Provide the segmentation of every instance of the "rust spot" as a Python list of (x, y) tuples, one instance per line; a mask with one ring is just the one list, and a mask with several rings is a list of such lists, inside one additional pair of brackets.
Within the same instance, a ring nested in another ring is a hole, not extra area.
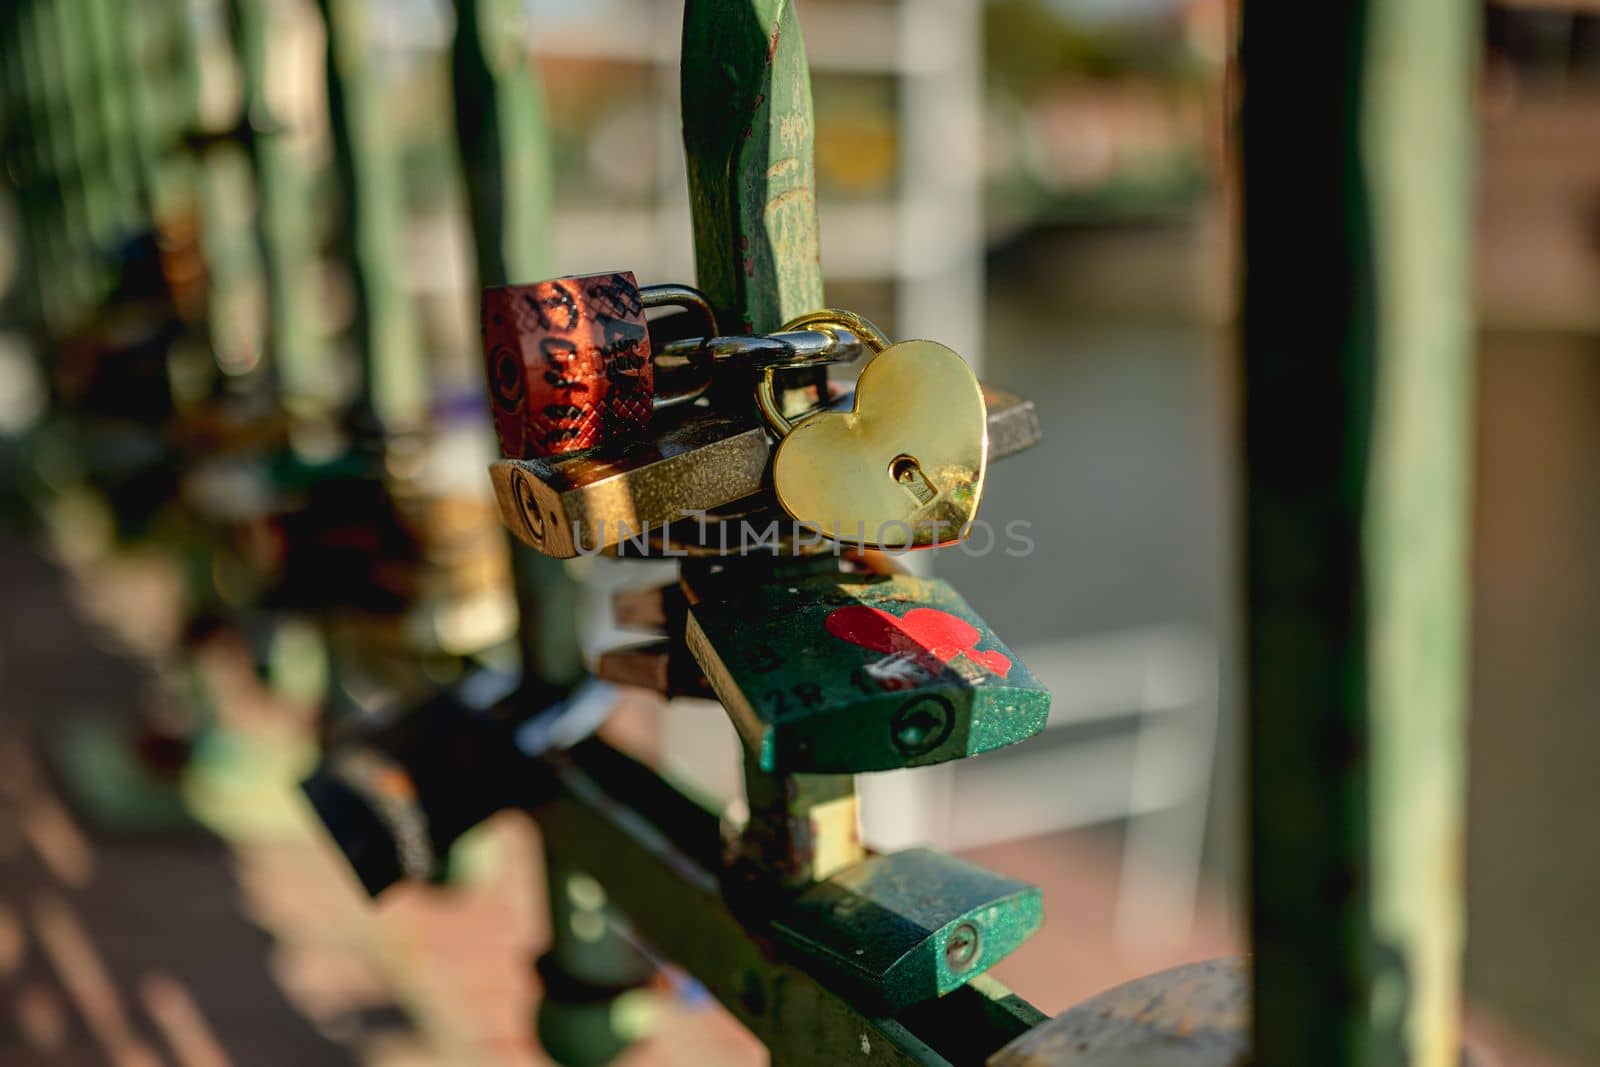
[(774, 25), (769, 41), (766, 59), (767, 64), (771, 65), (774, 59), (778, 46), (781, 27), (781, 21)]
[(809, 188), (804, 186), (789, 189), (775, 195), (768, 200), (764, 209), (767, 214), (771, 214), (783, 209), (792, 203), (803, 201), (809, 198), (811, 193)]

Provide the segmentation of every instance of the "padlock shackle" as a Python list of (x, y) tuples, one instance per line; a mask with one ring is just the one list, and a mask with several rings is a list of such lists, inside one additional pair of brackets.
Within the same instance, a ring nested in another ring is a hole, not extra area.
[(834, 328), (798, 330), (767, 335), (734, 335), (683, 339), (666, 344), (654, 354), (657, 371), (674, 371), (689, 367), (714, 369), (726, 364), (736, 363), (750, 369), (788, 369), (854, 362), (869, 345), (864, 338), (851, 330)]
[[(754, 370), (789, 370), (856, 361), (869, 346), (856, 332), (840, 329), (801, 330), (767, 336), (747, 335), (685, 339), (669, 343), (654, 355), (657, 389), (652, 408), (658, 411), (698, 399), (708, 391), (719, 368), (735, 364)], [(690, 385), (675, 388), (668, 384), (691, 374), (695, 377)]]
[[(848, 332), (866, 343), (877, 354), (888, 348), (892, 343), (885, 333), (869, 320), (853, 312), (839, 309), (821, 309), (798, 317), (785, 324), (780, 331), (781, 335), (821, 326), (823, 332), (839, 337)], [(784, 437), (793, 429), (794, 423), (784, 412), (776, 394), (775, 373), (784, 368), (778, 364), (765, 366), (756, 388), (756, 400), (763, 417), (777, 437)]]
[(701, 318), (706, 331), (704, 336), (715, 336), (720, 330), (715, 313), (704, 294), (691, 286), (670, 283), (644, 286), (639, 287), (638, 292), (642, 306), (647, 309), (676, 306), (696, 314)]

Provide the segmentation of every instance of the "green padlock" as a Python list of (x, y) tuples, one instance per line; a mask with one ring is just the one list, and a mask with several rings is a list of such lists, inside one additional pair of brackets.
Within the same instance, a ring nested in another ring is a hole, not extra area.
[(722, 587), (689, 608), (686, 644), (763, 770), (790, 773), (858, 773), (932, 764), (969, 756), (1025, 740), (1045, 727), (1050, 698), (1046, 689), (946, 582), (913, 576), (833, 573), (741, 589)]

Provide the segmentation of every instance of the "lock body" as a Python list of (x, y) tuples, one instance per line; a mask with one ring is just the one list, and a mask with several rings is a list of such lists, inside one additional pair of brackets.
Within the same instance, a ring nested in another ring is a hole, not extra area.
[(647, 439), (612, 443), (590, 452), (555, 460), (501, 460), (490, 467), (502, 521), (516, 537), (548, 556), (563, 558), (592, 553), (636, 535), (646, 534), (696, 511), (711, 510), (758, 490), (771, 449), (764, 429), (750, 419), (730, 418), (691, 408), (659, 421), (661, 426)]
[(482, 322), (492, 409), (503, 456), (514, 458), (557, 456), (592, 447), (605, 439), (646, 430), (652, 410), (653, 368), (643, 300), (632, 272), (617, 272), (488, 289), (484, 294)]
[(1048, 714), (1049, 693), (946, 582), (910, 576), (833, 573), (744, 589), (724, 587), (721, 595), (690, 606), (684, 642), (762, 769), (775, 772), (856, 773), (941, 763), (1016, 743), (1042, 730)]
[[(625, 543), (647, 545), (666, 525), (679, 522), (685, 536), (704, 535), (706, 526), (715, 523), (717, 509), (764, 493), (771, 446), (766, 430), (754, 420), (717, 415), (700, 406), (686, 406), (659, 413), (649, 434), (567, 456), (496, 461), (490, 469), (502, 522), (520, 540), (550, 557), (565, 558), (598, 552)], [(992, 459), (1004, 458), (1033, 446), (1039, 438), (1032, 402), (985, 386)]]

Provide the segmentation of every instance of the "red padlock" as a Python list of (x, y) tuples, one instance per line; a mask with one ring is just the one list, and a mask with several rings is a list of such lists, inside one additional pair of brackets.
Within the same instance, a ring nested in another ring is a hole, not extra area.
[(509, 458), (552, 457), (588, 448), (614, 436), (640, 433), (649, 425), (654, 393), (653, 363), (641, 292), (631, 271), (488, 289), (483, 296), (482, 323), (493, 414), (502, 452)]
[[(653, 411), (694, 400), (705, 392), (719, 367), (731, 365), (754, 371), (769, 367), (818, 366), (857, 359), (867, 346), (854, 331), (842, 327), (810, 328), (765, 336), (718, 336), (716, 317), (702, 292), (680, 285), (639, 286), (628, 271), (488, 289), (483, 295), (482, 326), (492, 410), (502, 452), (509, 459), (554, 458), (586, 450), (603, 443), (645, 437)], [(701, 333), (653, 349), (644, 315), (648, 308), (679, 306), (700, 320)]]

